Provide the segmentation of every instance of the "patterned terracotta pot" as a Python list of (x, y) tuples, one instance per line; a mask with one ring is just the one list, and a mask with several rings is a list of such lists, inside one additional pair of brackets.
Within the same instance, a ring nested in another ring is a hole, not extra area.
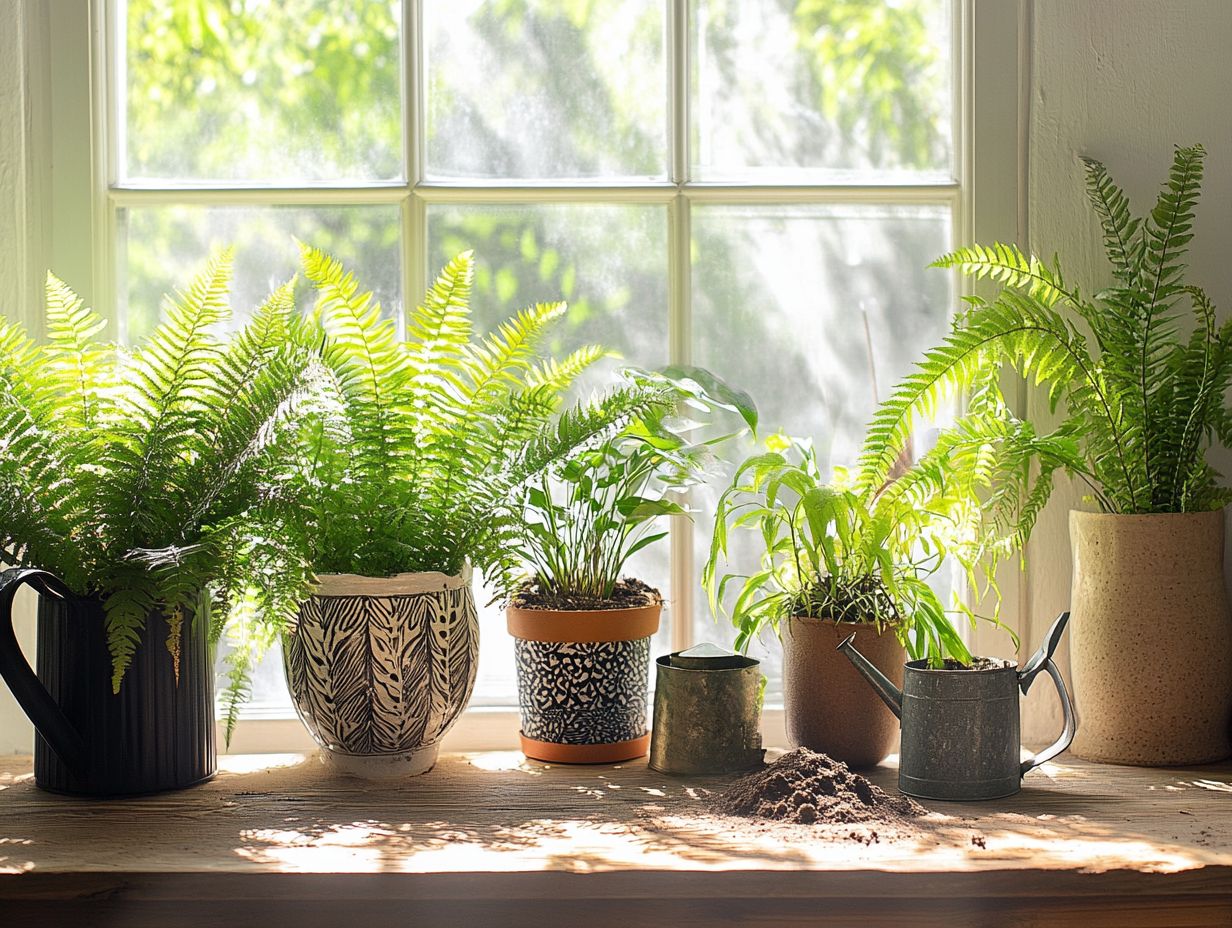
[(478, 646), (477, 615), (468, 570), (458, 577), (434, 572), (401, 574), (387, 579), (335, 574), (321, 576), (315, 593), (300, 607), (298, 621), (283, 637), (286, 676), (298, 714), (322, 750), (322, 760), (339, 772), (373, 779), (422, 774), (435, 765), (440, 741), (466, 706), (475, 682)]
[(900, 723), (837, 646), (855, 631), (857, 648), (896, 686), (902, 688), (906, 653), (893, 631), (876, 632), (875, 627), (802, 617), (791, 617), (780, 627), (784, 654), (784, 709), (786, 733), (790, 747), (804, 747), (821, 752), (855, 767), (874, 766), (899, 747)]
[(515, 639), (523, 753), (532, 759), (562, 763), (614, 763), (646, 755), (650, 738), (647, 726), (649, 655), (650, 639), (658, 629), (661, 605), (634, 608), (572, 612), (507, 608), (508, 629)]
[(1223, 577), (1224, 519), (1222, 511), (1185, 514), (1120, 515), (1071, 511), (1070, 518), (1073, 570), (1071, 634), (1071, 667), (1079, 727), (1071, 751), (1084, 759), (1112, 763), (1151, 766), (1194, 764), (1220, 760), (1232, 753), (1227, 730), (1232, 713), (1232, 623)]

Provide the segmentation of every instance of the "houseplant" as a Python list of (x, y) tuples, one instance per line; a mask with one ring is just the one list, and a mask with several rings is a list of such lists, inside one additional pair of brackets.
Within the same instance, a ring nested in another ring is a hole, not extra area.
[(751, 400), (702, 369), (677, 367), (658, 372), (626, 371), (632, 387), (657, 397), (653, 405), (621, 432), (569, 456), (527, 488), (522, 532), (515, 549), (528, 566), (528, 575), (508, 589), (507, 627), (515, 639), (523, 752), (532, 759), (570, 763), (610, 763), (642, 756), (648, 750), (647, 707), (649, 644), (658, 627), (663, 601), (661, 594), (640, 580), (621, 576), (631, 556), (666, 537), (660, 517), (686, 514), (677, 494), (701, 480), (713, 445), (731, 436), (700, 437), (702, 423), (683, 416), (725, 409), (738, 414), (749, 428), (756, 427), (756, 412)]
[[(810, 442), (777, 435), (768, 437), (765, 451), (746, 459), (718, 501), (709, 557), (702, 576), (715, 613), (729, 607), (740, 650), (767, 628), (779, 634), (784, 647), (784, 694), (787, 734), (791, 744), (821, 751), (858, 767), (876, 764), (895, 748), (898, 724), (835, 647), (856, 628), (863, 628), (859, 647), (900, 686), (906, 656), (940, 667), (946, 659), (964, 664), (972, 659), (929, 580), (950, 556), (974, 578), (982, 558), (997, 556), (996, 525), (988, 524), (977, 496), (1002, 491), (978, 466), (979, 452), (954, 432), (913, 467), (886, 484), (870, 486), (840, 467), (827, 483)], [(749, 574), (721, 573), (734, 528), (758, 532), (761, 552), (761, 569)]]
[(406, 339), (341, 264), (319, 250), (303, 247), (303, 269), (318, 291), (317, 314), (325, 364), (333, 374), (332, 409), (312, 419), (295, 447), (294, 496), (302, 502), (290, 547), (301, 552), (317, 584), (283, 637), (289, 686), (302, 720), (325, 750), (322, 757), (337, 769), (372, 778), (422, 773), (434, 764), (440, 740), (467, 704), (475, 679), (478, 632), (470, 575), (473, 566), (498, 579), (515, 568), (511, 548), (521, 487), (566, 452), (621, 425), (650, 406), (654, 396), (632, 387), (556, 414), (564, 390), (603, 350), (587, 346), (559, 361), (538, 356), (539, 340), (565, 304), (545, 304), (526, 309), (486, 336), (474, 336), (468, 304), (474, 261), (469, 251), (447, 264), (421, 304), (406, 315)]
[[(1073, 451), (1060, 457), (1040, 448), (1031, 454), (1045, 478), (1036, 485), (1034, 507), (1043, 507), (1057, 470), (1083, 482), (1100, 512), (1072, 512), (1069, 518), (1074, 561), (1071, 662), (1076, 700), (1082, 724), (1072, 750), (1084, 758), (1119, 763), (1161, 765), (1213, 761), (1229, 755), (1228, 723), (1232, 710), (1232, 630), (1222, 577), (1223, 509), (1231, 496), (1206, 458), (1210, 446), (1232, 440), (1232, 420), (1224, 398), (1232, 373), (1232, 322), (1217, 324), (1213, 303), (1199, 287), (1185, 283), (1183, 261), (1192, 232), (1205, 152), (1196, 146), (1176, 149), (1169, 179), (1148, 216), (1133, 217), (1126, 197), (1099, 162), (1084, 158), (1087, 197), (1101, 224), (1114, 284), (1089, 296), (1063, 278), (1059, 264), (1026, 255), (1013, 245), (971, 246), (939, 259), (937, 266), (997, 280), (1004, 286), (993, 300), (974, 299), (943, 345), (931, 351), (876, 415), (866, 448), (866, 479), (874, 484), (892, 463), (917, 412), (977, 380), (989, 385), (1004, 365), (1039, 384), (1065, 418), (1051, 435), (1064, 440)], [(1192, 329), (1184, 333), (1179, 316), (1186, 305), (1193, 315)]]
[[(234, 340), (223, 342), (216, 330), (229, 314), (226, 297), (232, 258), (225, 252), (212, 260), (187, 290), (166, 300), (163, 321), (144, 343), (126, 349), (97, 340), (105, 323), (59, 280), (47, 278), (47, 342), (37, 345), (16, 325), (0, 321), (0, 562), (9, 566), (0, 576), (0, 671), (40, 733), (35, 756), (36, 781), (50, 790), (89, 794), (137, 793), (180, 787), (210, 777), (215, 769), (213, 667), (208, 637), (221, 626), (226, 611), (209, 612), (209, 600), (225, 574), (241, 585), (259, 572), (243, 541), (251, 527), (248, 517), (274, 473), (267, 449), (292, 423), (296, 400), (308, 390), (311, 364), (287, 333), (295, 324), (290, 287), (278, 288)], [(38, 679), (22, 658), (12, 633), (11, 608), (16, 588), (25, 582), (40, 592)], [(289, 604), (274, 591), (269, 602)]]

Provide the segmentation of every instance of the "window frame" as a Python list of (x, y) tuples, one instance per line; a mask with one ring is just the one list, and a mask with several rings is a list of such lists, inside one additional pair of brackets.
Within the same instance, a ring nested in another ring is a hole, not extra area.
[[(84, 282), (83, 295), (108, 318), (115, 319), (117, 214), (127, 206), (163, 204), (278, 206), (398, 205), (402, 216), (402, 284), (404, 300), (416, 299), (429, 282), (426, 210), (434, 204), (652, 204), (666, 207), (668, 227), (669, 360), (689, 364), (691, 339), (690, 218), (694, 204), (939, 204), (949, 207), (955, 245), (981, 240), (1025, 241), (1026, 138), (1031, 28), (1029, 0), (952, 0), (954, 177), (947, 183), (825, 184), (752, 184), (690, 180), (689, 0), (667, 0), (666, 32), (669, 174), (661, 182), (522, 181), (511, 183), (425, 181), (424, 174), (425, 108), (419, 61), (423, 61), (422, 0), (402, 0), (403, 180), (340, 186), (272, 187), (257, 183), (176, 185), (117, 183), (122, 86), (116, 35), (125, 0), (69, 0), (29, 9), (39, 28), (30, 31), (46, 53), (29, 97), (43, 104), (33, 116), (47, 182), (41, 185), (50, 221), (43, 264), (67, 279)], [(674, 518), (670, 536), (672, 648), (689, 647), (696, 629), (697, 563), (688, 521)], [(510, 746), (516, 726), (516, 709), (479, 707), (468, 710), (448, 741), (452, 748)], [(243, 718), (231, 750), (302, 750), (311, 743), (297, 719)], [(1028, 605), (1016, 565), (1001, 576), (1006, 624), (1014, 627)], [(781, 733), (781, 714), (767, 709), (767, 737)], [(1025, 387), (1008, 383), (1012, 405), (1025, 405)], [(981, 629), (969, 636), (976, 647), (990, 634)], [(966, 282), (955, 278), (956, 293), (968, 292)], [(89, 203), (90, 222), (80, 221), (84, 204)]]

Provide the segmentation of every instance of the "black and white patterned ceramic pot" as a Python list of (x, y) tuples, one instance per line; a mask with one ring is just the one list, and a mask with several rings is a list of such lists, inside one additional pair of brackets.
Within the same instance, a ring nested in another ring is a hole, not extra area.
[(515, 639), (523, 753), (532, 759), (561, 763), (613, 763), (643, 756), (649, 748), (649, 733), (647, 726), (649, 654), (650, 639), (658, 629), (661, 605), (634, 608), (572, 612), (511, 608), (507, 610), (508, 629)]
[(401, 574), (387, 579), (335, 574), (321, 576), (315, 593), (300, 607), (297, 623), (283, 635), (286, 676), (298, 714), (322, 750), (322, 760), (338, 772), (369, 778), (387, 778), (425, 773), (435, 764), (441, 740), (466, 706), (475, 682), (478, 647), (477, 615), (468, 570), (458, 577), (434, 572)]

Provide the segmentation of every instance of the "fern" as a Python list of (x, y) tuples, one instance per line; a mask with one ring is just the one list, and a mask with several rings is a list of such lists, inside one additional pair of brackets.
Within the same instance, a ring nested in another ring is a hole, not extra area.
[[(1085, 482), (1102, 510), (1121, 513), (1182, 512), (1220, 508), (1232, 498), (1205, 459), (1211, 442), (1232, 439), (1224, 396), (1232, 377), (1232, 325), (1216, 329), (1214, 307), (1204, 292), (1183, 282), (1184, 255), (1190, 239), (1202, 172), (1203, 148), (1177, 148), (1168, 181), (1147, 217), (1133, 217), (1127, 198), (1099, 162), (1084, 158), (1087, 197), (1100, 222), (1115, 284), (1088, 298), (1065, 282), (1055, 261), (1048, 264), (1010, 245), (972, 246), (942, 257), (934, 265), (1001, 282), (1002, 290), (994, 300), (973, 299), (943, 343), (930, 351), (873, 417), (861, 459), (866, 487), (884, 483), (917, 418), (936, 408), (946, 397), (980, 384), (991, 385), (1004, 365), (1044, 388), (1052, 406), (1064, 408), (1064, 420), (1051, 434), (1036, 436), (1010, 417), (993, 385), (998, 414), (961, 422), (967, 444), (985, 439), (1012, 480), (993, 494), (1008, 542), (1024, 543), (1058, 473), (1067, 473)], [(1193, 304), (1194, 324), (1189, 333), (1181, 333), (1177, 309), (1183, 299)]]
[(616, 391), (557, 416), (565, 391), (604, 351), (588, 345), (559, 360), (540, 356), (544, 333), (565, 311), (564, 303), (543, 304), (524, 309), (486, 334), (476, 335), (468, 306), (474, 271), (474, 255), (465, 251), (444, 267), (421, 303), (407, 313), (404, 338), (340, 263), (321, 251), (303, 247), (304, 272), (317, 288), (318, 303), (305, 341), (320, 340), (330, 382), (321, 405), (287, 448), (293, 474), (287, 493), (302, 502), (294, 532), (304, 539), (304, 560), (316, 573), (343, 572), (380, 576), (427, 569), (457, 574), (468, 561), (491, 575), (505, 576), (513, 567), (510, 545), (522, 488), (555, 461), (620, 426), (658, 399), (650, 390)]
[[(223, 251), (181, 292), (167, 299), (162, 322), (148, 340), (127, 350), (98, 340), (104, 324), (65, 284), (50, 274), (47, 283), (47, 342), (37, 346), (16, 327), (0, 319), (0, 545), (7, 563), (44, 568), (60, 575), (77, 595), (102, 600), (116, 690), (141, 641), (146, 619), (156, 609), (167, 618), (172, 634), (167, 642), (175, 659), (182, 622), (200, 620), (204, 599), (224, 576), (266, 579), (247, 539), (259, 507), (276, 498), (269, 488), (280, 483), (270, 451), (296, 413), (298, 400), (311, 393), (311, 350), (295, 339), (298, 328), (289, 287), (280, 288), (235, 340), (224, 342), (218, 332), (230, 314), (226, 296), (232, 255)], [(292, 580), (277, 586), (285, 611), (305, 585)]]

